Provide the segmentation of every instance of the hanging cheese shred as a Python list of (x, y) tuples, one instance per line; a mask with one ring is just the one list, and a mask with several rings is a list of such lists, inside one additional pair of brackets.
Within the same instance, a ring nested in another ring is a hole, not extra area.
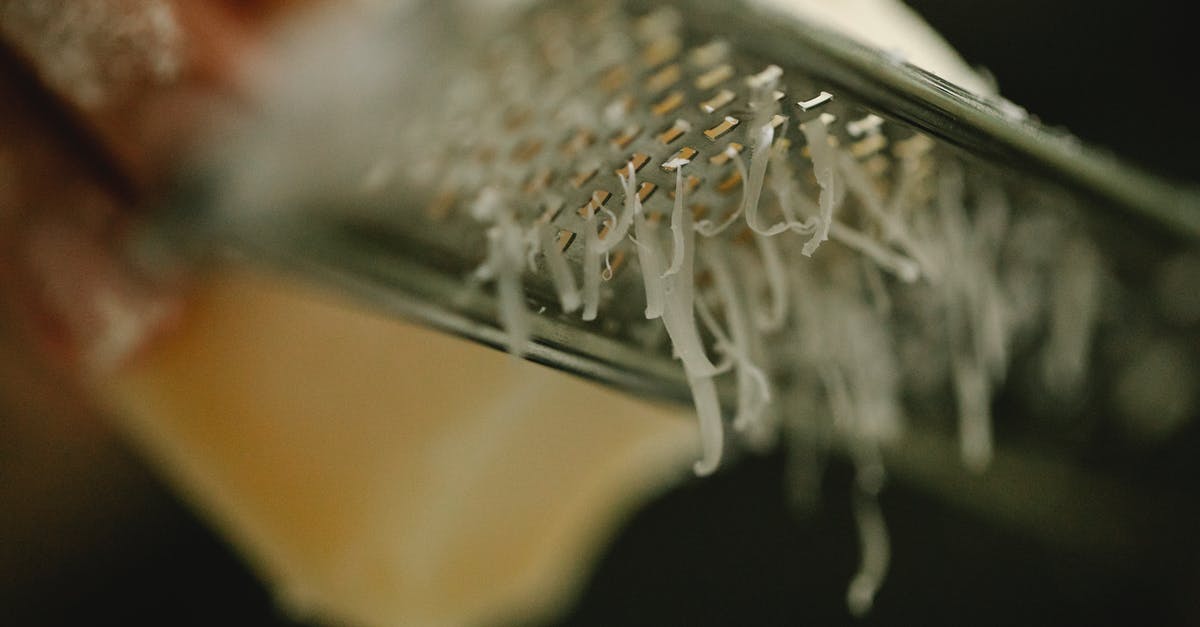
[[(760, 235), (775, 235), (789, 229), (789, 224), (785, 222), (766, 227), (759, 224), (758, 215), (761, 193), (768, 164), (770, 160), (771, 149), (774, 136), (774, 129), (769, 122), (761, 127), (752, 152), (749, 173), (744, 189), (746, 193), (744, 198), (746, 221), (751, 230)], [(745, 178), (745, 168), (739, 156), (735, 156), (735, 163)]]
[(599, 243), (601, 252), (606, 253), (611, 251), (624, 240), (636, 215), (640, 213), (642, 209), (640, 199), (637, 192), (636, 170), (631, 162), (627, 167), (628, 176), (618, 175), (624, 195), (624, 208), (619, 219), (613, 218), (614, 226)]
[(953, 372), (959, 418), (960, 448), (963, 463), (970, 469), (977, 472), (985, 470), (990, 463), (993, 453), (990, 401), (990, 385), (985, 372), (966, 355), (956, 354), (952, 356)]
[(682, 212), (680, 226), (683, 233), (682, 260), (679, 271), (665, 279), (665, 296), (663, 320), (677, 356), (682, 362), (690, 377), (711, 376), (719, 371), (707, 358), (696, 324), (695, 315), (694, 274), (695, 242), (690, 212)]
[(564, 312), (571, 313), (577, 310), (581, 304), (581, 297), (573, 274), (556, 240), (558, 228), (551, 224), (540, 225), (540, 247), (544, 256), (559, 298), (561, 306)]
[(765, 374), (750, 358), (751, 335), (755, 332), (749, 320), (741, 293), (738, 288), (726, 254), (719, 246), (708, 246), (706, 257), (718, 294), (722, 300), (729, 333), (727, 337), (714, 323), (713, 328), (719, 342), (727, 346), (727, 350), (737, 366), (737, 411), (734, 422), (734, 428), (742, 432), (761, 424), (765, 410), (771, 399), (770, 387)]
[(945, 267), (947, 272), (942, 285), (952, 375), (958, 406), (961, 456), (965, 465), (975, 471), (983, 471), (989, 464), (993, 454), (992, 421), (990, 404), (992, 377), (988, 370), (986, 357), (980, 353), (976, 334), (979, 330), (978, 262), (977, 251), (967, 250), (973, 238), (965, 212), (962, 171), (956, 167), (945, 167), (939, 176), (937, 202), (946, 257)]
[(599, 290), (601, 279), (601, 264), (603, 253), (599, 244), (596, 206), (600, 206), (600, 192), (593, 194), (593, 200), (586, 207), (584, 232), (583, 277), (583, 308), (582, 319), (588, 321), (596, 319), (598, 311), (599, 297)]
[[(737, 221), (744, 211), (748, 201), (748, 185), (743, 183), (741, 199), (736, 209), (721, 222), (715, 225), (708, 219), (700, 221), (695, 227), (698, 233), (706, 237), (714, 237), (722, 233), (731, 225)], [(734, 161), (742, 181), (746, 181), (748, 174), (743, 161), (735, 148), (731, 146), (723, 153)]]
[(829, 143), (826, 125), (827, 113), (799, 126), (807, 141), (813, 164), (814, 176), (820, 188), (819, 201), (820, 212), (815, 232), (810, 240), (806, 242), (801, 251), (804, 256), (812, 256), (822, 242), (828, 241), (834, 214), (837, 194), (835, 176), (835, 161), (832, 148)]
[(916, 262), (885, 247), (875, 240), (864, 234), (835, 220), (829, 227), (829, 232), (836, 241), (867, 256), (881, 268), (896, 276), (906, 283), (915, 282), (920, 276), (920, 267)]
[[(976, 346), (994, 380), (1000, 381), (1007, 372), (1013, 323), (1009, 296), (1000, 284), (999, 275), (1002, 249), (1009, 230), (1010, 212), (1006, 195), (999, 185), (992, 184), (985, 186), (976, 205), (972, 229), (971, 247), (976, 251), (976, 276), (973, 282), (976, 289), (975, 312), (977, 319)], [(1061, 288), (1053, 288), (1051, 299), (1053, 304), (1054, 295), (1076, 294), (1085, 301), (1090, 301), (1094, 290), (1098, 260), (1089, 257), (1092, 262), (1077, 267), (1083, 274), (1056, 272)], [(1077, 340), (1081, 350), (1087, 352), (1091, 336), (1091, 318), (1086, 311), (1076, 311), (1063, 316), (1071, 321), (1066, 323)], [(1067, 381), (1047, 382), (1047, 389), (1067, 391), (1071, 386)], [(1054, 343), (1053, 337), (1055, 325), (1061, 320), (1052, 313), (1050, 321), (1051, 339), (1047, 343), (1048, 350)], [(1076, 238), (1077, 242), (1087, 250), (1091, 250), (1091, 243), (1084, 238)], [(1068, 243), (1063, 252), (1073, 248)]]
[(645, 318), (650, 319), (660, 318), (663, 314), (665, 297), (664, 264), (662, 253), (657, 240), (658, 236), (655, 227), (649, 225), (640, 209), (634, 218), (636, 236), (633, 240), (637, 248), (646, 297)]
[[(633, 241), (637, 249), (647, 301), (646, 318), (661, 317), (672, 344), (675, 356), (682, 362), (699, 419), (703, 457), (693, 466), (697, 475), (711, 474), (717, 469), (722, 455), (724, 438), (720, 404), (713, 377), (722, 372), (725, 366), (716, 366), (709, 361), (696, 325), (694, 283), (695, 239), (691, 213), (682, 210), (683, 189), (680, 171), (684, 163), (672, 162), (678, 176), (675, 213), (672, 218), (672, 228), (677, 264), (666, 272), (661, 272), (664, 257), (655, 230), (645, 219), (640, 202), (634, 201), (630, 205), (635, 234)], [(632, 175), (623, 181), (627, 195), (637, 199)]]
[(775, 241), (764, 235), (755, 235), (755, 241), (761, 257), (762, 265), (771, 297), (770, 304), (765, 315), (761, 315), (755, 322), (763, 332), (773, 332), (782, 329), (787, 318), (788, 295), (787, 280), (783, 262), (779, 249)]
[(935, 265), (922, 246), (918, 245), (908, 231), (900, 222), (897, 216), (885, 209), (883, 201), (868, 179), (868, 175), (852, 155), (844, 151), (837, 151), (838, 165), (848, 188), (853, 191), (868, 212), (883, 229), (883, 241), (895, 244), (908, 255), (917, 261), (919, 266), (927, 272)]
[[(788, 153), (790, 142), (782, 139), (773, 145), (769, 158), (772, 173), (768, 181), (771, 189), (775, 196), (784, 219), (791, 231), (803, 235), (811, 235), (816, 231), (820, 221), (818, 216), (819, 210), (816, 204), (798, 189), (796, 175), (791, 164)], [(797, 212), (801, 208), (808, 217), (802, 220)]]
[[(647, 281), (647, 293), (655, 291), (654, 282), (663, 282), (663, 306), (662, 319), (673, 346), (675, 355), (682, 362), (691, 390), (699, 419), (703, 456), (693, 467), (697, 475), (711, 474), (718, 467), (722, 454), (724, 438), (720, 404), (713, 379), (722, 370), (710, 362), (706, 354), (696, 325), (695, 310), (694, 279), (695, 246), (693, 225), (690, 212), (679, 211), (675, 217), (680, 237), (676, 241), (680, 258), (679, 266), (675, 272), (656, 279), (644, 269), (643, 276)], [(649, 234), (643, 235), (644, 221), (639, 220), (638, 242), (639, 254), (653, 264), (661, 256), (656, 249), (659, 243)]]
[(540, 229), (535, 225), (522, 229), (523, 249), (524, 249), (526, 269), (530, 272), (535, 272), (538, 270), (537, 259), (541, 254), (542, 242)]
[(881, 587), (889, 566), (891, 555), (890, 541), (886, 525), (875, 493), (866, 492), (860, 489), (853, 497), (853, 513), (859, 537), (860, 551), (860, 566), (847, 588), (847, 605), (852, 615), (859, 617), (865, 616), (871, 609), (876, 595)]
[(713, 378), (709, 376), (688, 377), (699, 420), (702, 449), (702, 457), (692, 467), (697, 476), (711, 475), (719, 466), (723, 452), (724, 435), (720, 404)]
[(510, 218), (499, 229), (499, 243), (493, 238), (492, 245), (504, 251), (497, 279), (501, 321), (507, 331), (510, 353), (519, 357), (525, 350), (530, 338), (529, 319), (524, 300), (524, 294), (520, 276), (524, 259), (523, 251), (524, 241), (521, 231)]
[(664, 278), (677, 273), (684, 261), (685, 249), (684, 241), (685, 237), (685, 231), (691, 231), (690, 216), (688, 220), (688, 226), (684, 227), (684, 200), (685, 190), (683, 182), (682, 169), (690, 161), (682, 158), (675, 158), (663, 165), (669, 169), (674, 169), (676, 176), (676, 186), (674, 204), (671, 220), (671, 228), (673, 239), (673, 247), (672, 260), (670, 265), (663, 275)]
[(505, 205), (499, 192), (491, 187), (481, 192), (471, 211), (476, 219), (493, 225), (486, 231), (489, 246), (487, 259), (474, 275), (483, 280), (496, 279), (500, 322), (507, 332), (509, 353), (518, 357), (526, 350), (530, 336), (528, 313), (525, 306), (521, 276), (527, 257), (528, 241), (523, 230), (517, 223), (513, 212)]
[(1049, 335), (1042, 357), (1043, 376), (1047, 389), (1054, 390), (1063, 398), (1070, 399), (1078, 393), (1083, 383), (1090, 349), (1090, 339), (1097, 321), (1099, 276), (1099, 253), (1090, 241), (1077, 236), (1069, 240), (1060, 253), (1049, 310)]
[(919, 158), (901, 150), (902, 154), (895, 162), (900, 173), (888, 203), (887, 213), (898, 216), (905, 217), (909, 214), (911, 196), (920, 177), (921, 163)]

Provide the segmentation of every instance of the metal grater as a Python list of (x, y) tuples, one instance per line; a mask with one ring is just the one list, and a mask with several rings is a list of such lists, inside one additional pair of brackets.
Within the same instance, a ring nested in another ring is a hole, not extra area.
[[(1137, 338), (1169, 338), (1171, 367), (1200, 368), (1200, 320), (1167, 302), (1147, 273), (1175, 267), (1186, 291), (1200, 286), (1194, 264), (1200, 231), (1200, 193), (1149, 176), (1058, 131), (1047, 130), (1010, 102), (967, 93), (895, 58), (748, 2), (650, 1), (544, 2), (468, 54), (433, 64), (446, 86), (423, 93), (436, 106), (377, 123), (384, 148), (368, 150), (357, 176), (304, 197), (312, 201), (282, 212), (230, 205), (226, 190), (260, 174), (218, 164), (193, 171), (174, 202), (176, 224), (211, 218), (208, 234), (257, 258), (347, 291), (378, 307), (499, 348), (511, 348), (494, 276), (477, 275), (496, 245), (487, 234), (496, 224), (475, 214), (486, 189), (539, 248), (518, 273), (531, 344), (516, 348), (527, 358), (655, 399), (692, 402), (693, 392), (659, 320), (648, 320), (637, 244), (626, 240), (608, 254), (594, 321), (565, 309), (546, 247), (551, 243), (581, 285), (587, 240), (616, 227), (626, 195), (621, 177), (636, 173), (636, 193), (665, 250), (678, 192), (691, 219), (717, 226), (743, 206), (764, 124), (770, 126), (772, 150), (759, 200), (763, 223), (778, 223), (783, 188), (808, 199), (807, 216), (827, 193), (838, 202), (837, 235), (804, 254), (812, 233), (788, 232), (774, 239), (774, 259), (743, 219), (698, 244), (697, 298), (718, 329), (732, 322), (716, 291), (726, 267), (758, 320), (771, 317), (767, 264), (781, 263), (789, 283), (785, 317), (741, 347), (771, 378), (768, 436), (738, 435), (747, 446), (769, 446), (776, 433), (807, 446), (841, 449), (869, 468), (880, 454), (924, 483), (948, 485), (961, 456), (971, 467), (995, 459), (990, 473), (965, 499), (1002, 501), (1015, 482), (1044, 467), (1050, 493), (1096, 483), (1075, 465), (1098, 445), (1071, 425), (1090, 419), (1106, 434), (1128, 419), (1113, 398), (1138, 358)], [(1048, 517), (1034, 513), (1017, 522), (1053, 536), (1085, 519), (1123, 515), (1180, 488), (1168, 481), (1149, 491), (1118, 482), (1111, 497)], [(869, 348), (892, 346), (882, 384), (898, 400), (903, 416), (844, 419), (877, 400), (853, 386), (880, 364)], [(1003, 346), (987, 346), (988, 324), (979, 299), (993, 299), (1009, 311)], [(996, 421), (997, 453), (992, 454), (991, 427), (969, 416), (987, 412), (996, 393), (1022, 399)], [(716, 379), (727, 424), (738, 410), (741, 383), (733, 373)], [(832, 184), (813, 169), (813, 141), (824, 141), (837, 161)], [(1128, 539), (1102, 530), (1076, 539), (1099, 550), (1119, 550)], [(987, 265), (995, 293), (982, 295), (966, 268)], [(249, 138), (263, 155), (281, 136), (265, 132)], [(701, 323), (703, 344), (711, 351), (721, 339)], [(1016, 444), (1031, 441), (1055, 454), (1043, 458)], [(1079, 363), (1053, 363), (1055, 352), (1077, 354)]]

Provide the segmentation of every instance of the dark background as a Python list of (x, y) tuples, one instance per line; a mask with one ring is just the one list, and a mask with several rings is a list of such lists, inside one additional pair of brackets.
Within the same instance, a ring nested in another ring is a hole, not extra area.
[(1165, 0), (1128, 2), (1117, 0), (1005, 0), (990, 2), (965, 2), (957, 0), (911, 0), (907, 3), (919, 12), (954, 45), (971, 64), (988, 68), (997, 78), (1003, 94), (1050, 124), (1066, 127), (1083, 138), (1108, 147), (1127, 158), (1159, 172), (1195, 182), (1200, 178), (1200, 154), (1195, 145), (1200, 136), (1195, 97), (1197, 37), (1190, 4)]
[[(649, 505), (625, 529), (596, 568), (586, 594), (562, 625), (707, 625), (856, 624), (844, 611), (844, 589), (857, 563), (857, 544), (849, 511), (848, 469), (835, 464), (826, 475), (823, 507), (804, 517), (786, 508), (780, 457), (744, 461), (717, 477), (691, 483)], [(1195, 182), (1200, 176), (1199, 127), (1194, 118), (1194, 29), (1188, 4), (1163, 0), (1128, 2), (1063, 0), (983, 2), (916, 0), (910, 2), (972, 62), (993, 72), (1006, 96), (1053, 125), (1061, 125), (1156, 171)], [(265, 590), (245, 571), (236, 557), (129, 454), (118, 453), (114, 463), (140, 491), (135, 496), (94, 493), (83, 501), (101, 509), (110, 499), (135, 509), (101, 515), (50, 511), (32, 524), (43, 525), (43, 542), (0, 550), (0, 625), (170, 624), (175, 625), (288, 625), (274, 610)], [(857, 624), (942, 625), (1023, 624), (1200, 624), (1200, 583), (1194, 571), (1159, 570), (1151, 560), (1120, 564), (1037, 541), (897, 485), (889, 486), (882, 503), (894, 541), (892, 568), (873, 615)], [(88, 491), (87, 468), (70, 470), (71, 489)], [(64, 529), (90, 540), (62, 543)], [(1188, 456), (1195, 432), (1173, 454)], [(0, 502), (0, 515), (10, 516), (12, 504)], [(0, 455), (18, 455), (0, 442)]]

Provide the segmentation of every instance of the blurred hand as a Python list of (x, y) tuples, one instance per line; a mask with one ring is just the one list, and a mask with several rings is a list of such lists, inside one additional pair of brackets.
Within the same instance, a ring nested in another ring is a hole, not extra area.
[(24, 588), (90, 556), (95, 547), (121, 545), (112, 529), (133, 529), (146, 488), (145, 474), (117, 442), (87, 388), (176, 319), (182, 286), (154, 284), (123, 261), (124, 235), (196, 135), (220, 112), (237, 108), (238, 61), (252, 56), (268, 25), (294, 7), (279, 1), (102, 0), (48, 4), (39, 0), (0, 0), (0, 445), (0, 498), (6, 514), (0, 518), (0, 592), (25, 597)]
[(121, 260), (123, 237), (142, 204), (153, 197), (191, 142), (223, 112), (238, 108), (238, 68), (254, 56), (268, 26), (301, 3), (275, 0), (198, 2), (159, 0), (104, 0), (49, 9), (38, 0), (6, 0), (0, 3), (0, 171), (0, 311), (5, 321), (1, 347), (26, 356), (18, 361), (51, 363), (72, 378), (87, 370), (112, 368), (172, 317), (175, 286), (152, 285)]

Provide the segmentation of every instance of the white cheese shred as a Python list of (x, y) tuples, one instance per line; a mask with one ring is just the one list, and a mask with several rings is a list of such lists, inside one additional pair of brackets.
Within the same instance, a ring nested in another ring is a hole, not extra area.
[(885, 521), (875, 492), (860, 489), (855, 492), (853, 500), (853, 513), (859, 537), (860, 551), (860, 565), (849, 585), (846, 592), (848, 610), (856, 617), (862, 617), (869, 613), (874, 603), (875, 598), (885, 579), (891, 557), (890, 540)]
[(684, 212), (681, 217), (681, 230), (684, 236), (682, 249), (683, 257), (679, 270), (665, 279), (665, 296), (663, 320), (677, 357), (681, 360), (690, 377), (712, 377), (718, 370), (707, 358), (696, 324), (694, 282), (695, 242), (690, 212)]
[[(678, 228), (683, 237), (679, 241), (681, 258), (678, 270), (664, 279), (664, 310), (662, 318), (677, 357), (682, 362), (693, 396), (700, 424), (702, 458), (693, 467), (697, 475), (709, 475), (717, 469), (722, 455), (724, 435), (720, 404), (712, 378), (721, 371), (708, 360), (696, 325), (694, 284), (695, 236), (690, 212), (679, 212)], [(651, 242), (643, 241), (643, 245), (650, 246)]]
[(811, 257), (822, 242), (828, 241), (837, 198), (833, 149), (830, 145), (824, 116), (820, 116), (799, 126), (806, 139), (813, 164), (814, 175), (820, 189), (818, 202), (820, 211), (814, 233), (809, 241), (805, 243), (801, 251), (802, 255)]
[[(674, 168), (676, 175), (676, 186), (674, 204), (671, 222), (671, 228), (673, 239), (673, 250), (671, 264), (663, 274), (664, 278), (678, 273), (684, 260), (685, 251), (684, 238), (685, 240), (684, 213), (685, 204), (684, 199), (685, 191), (682, 172), (683, 168), (690, 161), (680, 158), (675, 158), (663, 165), (668, 168)], [(691, 230), (691, 221), (689, 216), (687, 230)]]
[(641, 210), (634, 217), (636, 236), (633, 240), (636, 246), (646, 297), (645, 318), (654, 319), (662, 317), (664, 309), (665, 291), (663, 273), (665, 264), (655, 228), (648, 223)]
[(493, 188), (485, 188), (472, 207), (473, 216), (478, 220), (492, 224), (487, 233), (489, 247), (487, 260), (474, 274), (481, 280), (495, 279), (497, 284), (498, 314), (508, 339), (508, 350), (515, 357), (520, 357), (525, 351), (530, 339), (530, 322), (525, 304), (521, 275), (527, 260), (528, 241), (524, 231), (517, 223), (512, 210), (506, 206), (499, 192)]
[(919, 266), (927, 271), (934, 266), (929, 254), (915, 240), (896, 215), (887, 210), (882, 199), (876, 191), (863, 168), (849, 152), (837, 151), (838, 165), (847, 186), (859, 199), (862, 205), (882, 228), (884, 241), (895, 245), (918, 262)]
[(765, 332), (775, 332), (783, 329), (787, 316), (789, 299), (787, 281), (783, 260), (776, 242), (765, 235), (755, 235), (755, 241), (760, 254), (768, 288), (771, 296), (770, 305), (764, 315), (760, 316), (756, 322), (759, 328)]
[(724, 434), (720, 404), (712, 376), (688, 376), (688, 380), (691, 388), (699, 420), (702, 450), (702, 458), (694, 463), (693, 470), (697, 476), (706, 476), (712, 474), (719, 466), (723, 454)]
[(598, 311), (599, 297), (599, 290), (601, 279), (601, 265), (603, 253), (599, 241), (597, 213), (595, 209), (599, 204), (599, 193), (593, 194), (593, 200), (587, 205), (584, 229), (583, 280), (583, 307), (582, 320), (591, 321), (596, 319)]
[(725, 252), (718, 246), (708, 246), (706, 258), (718, 295), (723, 301), (725, 318), (729, 328), (728, 337), (714, 325), (714, 332), (719, 333), (718, 341), (725, 345), (737, 368), (737, 409), (733, 425), (739, 432), (760, 426), (766, 409), (771, 400), (770, 386), (762, 369), (752, 362), (750, 352), (754, 330), (747, 315), (743, 297), (738, 287)]
[(964, 179), (960, 168), (947, 166), (939, 173), (937, 202), (947, 260), (947, 273), (942, 284), (952, 379), (955, 391), (959, 416), (960, 453), (965, 466), (975, 472), (982, 472), (990, 464), (993, 454), (992, 416), (990, 404), (993, 375), (989, 371), (986, 356), (981, 353), (978, 340), (980, 301), (978, 290), (980, 275), (977, 251), (971, 251), (973, 237), (964, 206)]
[(746, 167), (738, 152), (732, 147), (728, 147), (725, 153), (734, 163), (743, 181), (742, 195), (737, 208), (720, 223), (715, 225), (708, 219), (701, 220), (696, 226), (696, 231), (706, 237), (715, 237), (723, 232), (740, 218), (744, 211), (748, 201), (748, 186), (745, 182), (748, 175)]
[(551, 224), (545, 224), (540, 227), (540, 246), (552, 278), (563, 311), (567, 313), (574, 313), (581, 305), (581, 296), (573, 274), (565, 256), (559, 248), (556, 239), (558, 228)]

